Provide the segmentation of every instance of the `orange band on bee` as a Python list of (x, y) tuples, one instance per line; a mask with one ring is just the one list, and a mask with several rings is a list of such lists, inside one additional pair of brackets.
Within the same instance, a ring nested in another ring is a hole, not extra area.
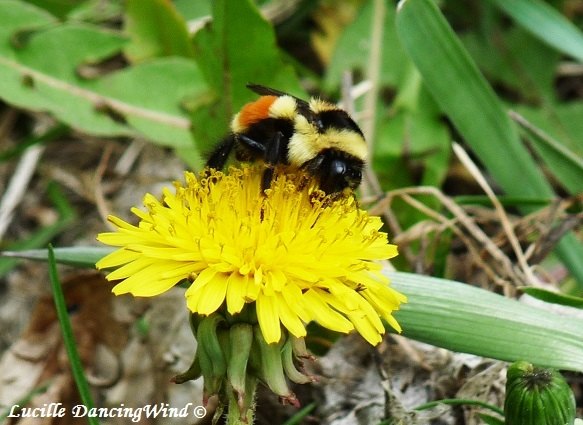
[(246, 128), (264, 119), (269, 117), (269, 110), (271, 106), (278, 98), (277, 96), (262, 96), (256, 101), (247, 104), (243, 107), (238, 115), (238, 122), (239, 126)]

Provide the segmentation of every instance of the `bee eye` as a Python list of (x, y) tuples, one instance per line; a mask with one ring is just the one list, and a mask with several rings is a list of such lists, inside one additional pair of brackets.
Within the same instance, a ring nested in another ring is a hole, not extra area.
[(330, 171), (331, 175), (341, 176), (345, 174), (346, 174), (347, 170), (345, 162), (340, 160), (333, 160), (331, 164)]
[(317, 118), (315, 122), (315, 123), (317, 127), (320, 131), (324, 129), (324, 125), (323, 121), (319, 118)]

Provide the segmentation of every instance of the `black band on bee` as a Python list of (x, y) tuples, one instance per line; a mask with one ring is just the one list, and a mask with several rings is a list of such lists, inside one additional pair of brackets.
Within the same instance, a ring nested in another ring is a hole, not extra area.
[(348, 129), (360, 135), (364, 138), (364, 136), (362, 132), (355, 122), (350, 117), (345, 111), (338, 109), (340, 110), (332, 110), (319, 112), (317, 115), (321, 125), (317, 126), (322, 130), (319, 132), (323, 133), (329, 128), (333, 128), (339, 130)]

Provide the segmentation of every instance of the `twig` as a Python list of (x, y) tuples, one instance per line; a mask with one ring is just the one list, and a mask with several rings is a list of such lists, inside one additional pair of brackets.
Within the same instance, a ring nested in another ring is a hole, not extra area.
[(523, 272), (530, 284), (535, 285), (540, 284), (529, 265), (511, 224), (502, 205), (478, 168), (459, 144), (453, 142), (453, 150), (457, 157), (471, 174), (489, 198), (498, 214), (500, 221), (508, 239), (517, 258), (519, 264)]
[(113, 226), (107, 220), (108, 211), (107, 210), (106, 203), (101, 184), (103, 175), (105, 172), (112, 151), (111, 146), (108, 145), (107, 149), (105, 150), (96, 169), (95, 174), (94, 195), (97, 208), (100, 215), (104, 223), (108, 226), (113, 229)]
[(40, 157), (44, 151), (45, 147), (41, 145), (35, 145), (28, 148), (23, 154), (0, 202), (0, 239), (1, 241), (13, 217), (14, 211), (22, 199), (28, 186)]
[(436, 212), (419, 201), (406, 194), (401, 197), (408, 204), (449, 228), (460, 238), (473, 256), (474, 260), (486, 273), (495, 283), (501, 286), (505, 286), (507, 282), (503, 279), (485, 262), (481, 258), (479, 251), (472, 242), (455, 223), (457, 222), (461, 223), (469, 234), (473, 236), (474, 240), (481, 244), (491, 256), (501, 264), (506, 275), (510, 277), (514, 275), (511, 263), (504, 254), (474, 222), (467, 214), (452, 201), (447, 198), (443, 198), (442, 202), (446, 207), (456, 218), (451, 220)]
[(344, 71), (342, 75), (341, 94), (341, 106), (350, 116), (354, 116), (355, 112), (355, 108), (354, 101), (356, 97), (353, 93), (353, 80), (351, 71)]
[[(451, 199), (434, 187), (422, 187), (404, 188), (391, 191), (370, 210), (371, 215), (378, 214), (382, 212), (391, 227), (396, 230), (397, 234), (402, 233), (396, 219), (392, 214), (390, 206), (393, 199), (398, 197), (413, 207), (435, 220), (450, 228), (464, 243), (474, 256), (475, 260), (495, 283), (502, 286), (506, 286), (506, 282), (502, 279), (488, 266), (482, 261), (479, 253), (464, 233), (454, 224), (457, 220), (465, 229), (481, 246), (492, 258), (500, 264), (506, 276), (523, 281), (523, 279), (517, 276), (508, 257), (501, 251), (474, 221), (466, 214), (464, 210)], [(435, 197), (455, 217), (455, 221), (447, 218), (408, 195), (427, 195)]]
[(141, 152), (146, 145), (146, 141), (140, 138), (134, 138), (130, 145), (128, 147), (117, 162), (114, 169), (117, 174), (121, 176), (126, 176), (135, 162)]
[(574, 62), (560, 62), (557, 68), (556, 72), (558, 76), (569, 77), (578, 77), (583, 75), (583, 64), (578, 63)]

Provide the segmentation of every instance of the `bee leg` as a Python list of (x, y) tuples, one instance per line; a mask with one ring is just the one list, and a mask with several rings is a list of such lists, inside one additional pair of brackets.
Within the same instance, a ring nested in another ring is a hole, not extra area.
[(213, 168), (219, 170), (223, 169), (227, 161), (228, 157), (232, 151), (235, 145), (235, 135), (231, 134), (218, 144), (218, 146), (213, 150), (206, 163), (207, 168)]
[(258, 142), (251, 138), (247, 136), (242, 134), (239, 134), (235, 137), (237, 137), (239, 141), (247, 146), (250, 150), (255, 151), (259, 154), (265, 155), (266, 151), (266, 148), (262, 143)]
[(281, 158), (283, 142), (283, 134), (279, 131), (275, 134), (271, 143), (267, 145), (267, 149), (265, 153), (265, 162), (267, 166), (263, 174), (262, 179), (262, 192), (269, 188), (273, 179), (274, 171), (276, 165), (281, 162)]

